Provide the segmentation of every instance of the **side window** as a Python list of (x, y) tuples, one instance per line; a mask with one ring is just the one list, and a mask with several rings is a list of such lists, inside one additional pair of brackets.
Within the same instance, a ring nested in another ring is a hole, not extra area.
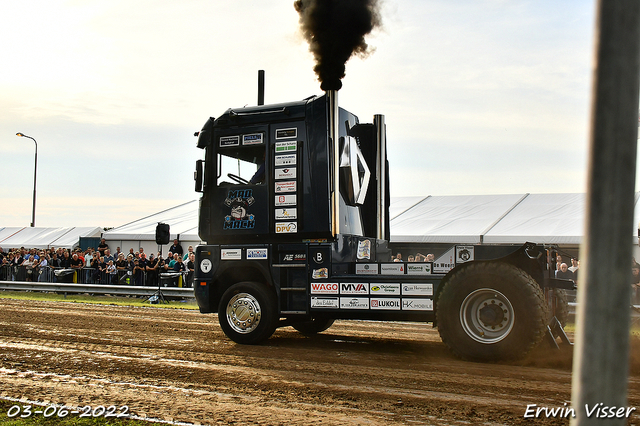
[(231, 185), (264, 184), (266, 175), (265, 170), (265, 145), (241, 147), (229, 149), (220, 149), (217, 157), (218, 167), (217, 185)]

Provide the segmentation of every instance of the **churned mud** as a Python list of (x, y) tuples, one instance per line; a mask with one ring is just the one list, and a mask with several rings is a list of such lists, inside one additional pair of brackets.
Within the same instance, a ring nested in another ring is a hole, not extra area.
[[(544, 344), (526, 359), (516, 363), (488, 364), (465, 362), (452, 356), (440, 340), (437, 331), (428, 324), (338, 321), (330, 329), (314, 338), (305, 337), (289, 327), (279, 329), (264, 345), (244, 346), (233, 343), (221, 332), (215, 315), (203, 315), (194, 311), (0, 299), (0, 397), (74, 406), (128, 406), (131, 414), (170, 421), (201, 424), (326, 425), (378, 425), (401, 424), (432, 425), (470, 425), (569, 424), (568, 418), (524, 419), (527, 406), (562, 407), (571, 400), (571, 351), (550, 351)], [(640, 346), (636, 340), (633, 344), (631, 376), (629, 380), (629, 406), (640, 408)], [(634, 412), (628, 424), (640, 424), (640, 414)]]

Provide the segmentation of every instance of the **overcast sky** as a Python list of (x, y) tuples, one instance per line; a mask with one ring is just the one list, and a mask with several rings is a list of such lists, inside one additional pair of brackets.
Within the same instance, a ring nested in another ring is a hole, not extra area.
[[(3, 60), (0, 94), (0, 156), (2, 176), (0, 226), (30, 226), (34, 161), (34, 141), (16, 136), (19, 131), (38, 141), (36, 226), (88, 226), (115, 227), (199, 197), (193, 190), (194, 163), (203, 156), (192, 133), (199, 130), (209, 116), (219, 116), (228, 108), (257, 104), (257, 70), (266, 70), (266, 103), (287, 102), (322, 93), (313, 71), (313, 58), (298, 31), (298, 16), (291, 0), (181, 0), (42, 0), (0, 1), (0, 56)], [(354, 58), (348, 62), (339, 104), (359, 116), (361, 122), (371, 122), (374, 113), (386, 115), (392, 196), (585, 192), (589, 107), (595, 6), (593, 1), (565, 0), (383, 0), (383, 28), (367, 39), (376, 51), (366, 59)]]

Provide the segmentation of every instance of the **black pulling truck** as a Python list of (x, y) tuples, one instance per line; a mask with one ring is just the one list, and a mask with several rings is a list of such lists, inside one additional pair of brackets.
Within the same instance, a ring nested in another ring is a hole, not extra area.
[(215, 119), (210, 117), (199, 134), (197, 146), (205, 151), (205, 157), (196, 164), (196, 190), (202, 193), (199, 209), (199, 237), (207, 243), (196, 248), (195, 294), (201, 313), (218, 313), (220, 326), (228, 337), (241, 344), (256, 344), (270, 337), (277, 327), (289, 325), (307, 335), (327, 330), (336, 319), (433, 322), (437, 326), (443, 340), (455, 354), (467, 359), (488, 361), (521, 357), (541, 341), (554, 317), (556, 301), (554, 288), (573, 288), (573, 283), (553, 279), (554, 255), (544, 247), (529, 242), (495, 258), (488, 246), (452, 246), (447, 258), (415, 263), (393, 262), (389, 242), (389, 185), (384, 116), (376, 115), (372, 123), (360, 123), (356, 116), (337, 106), (337, 91), (296, 102), (231, 109)]

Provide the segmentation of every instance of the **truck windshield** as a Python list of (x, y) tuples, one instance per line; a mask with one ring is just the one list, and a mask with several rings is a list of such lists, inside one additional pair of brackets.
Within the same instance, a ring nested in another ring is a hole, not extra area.
[(253, 147), (249, 149), (226, 150), (222, 153), (218, 153), (218, 168), (217, 185), (258, 184), (263, 184), (265, 175), (264, 164), (264, 147)]

